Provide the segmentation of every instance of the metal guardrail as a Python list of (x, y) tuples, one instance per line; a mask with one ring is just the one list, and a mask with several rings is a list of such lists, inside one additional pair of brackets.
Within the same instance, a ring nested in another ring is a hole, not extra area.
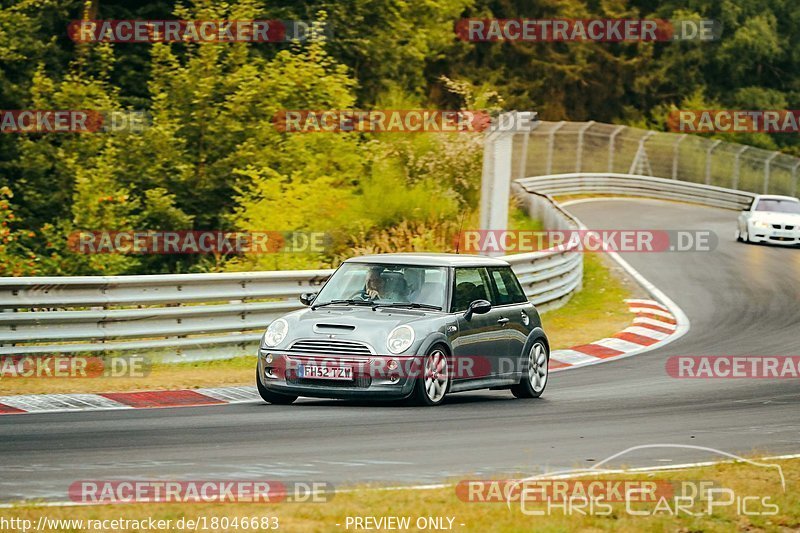
[(516, 182), (527, 191), (553, 195), (596, 194), (608, 194), (645, 197), (683, 201), (716, 207), (737, 210), (747, 209), (757, 195), (753, 193), (709, 185), (640, 175), (608, 173), (572, 173), (555, 175), (527, 177)]
[[(172, 275), (0, 278), (0, 355), (8, 355), (130, 351), (134, 350), (160, 354), (165, 361), (214, 359), (254, 353), (263, 330), (271, 321), (283, 314), (302, 307), (298, 299), (300, 293), (318, 290), (333, 270)], [(554, 306), (568, 298), (580, 285), (582, 277), (582, 256), (571, 249), (556, 249), (505, 257), (517, 273), (530, 300), (540, 306)], [(541, 214), (554, 229), (576, 227), (573, 219), (545, 195), (530, 195), (531, 212)]]
[[(130, 351), (162, 352), (165, 360), (202, 360), (252, 354), (264, 328), (279, 315), (301, 307), (298, 298), (301, 293), (318, 289), (331, 274), (331, 270), (130, 276), (0, 278), (0, 355)], [(577, 173), (554, 176), (539, 176), (518, 180), (514, 185), (515, 193), (525, 203), (530, 215), (539, 220), (550, 230), (583, 229), (582, 224), (552, 201), (551, 194), (619, 194), (688, 201), (732, 209), (746, 209), (755, 194), (706, 185), (638, 175)], [(505, 256), (518, 276), (530, 301), (542, 308), (561, 306), (581, 285), (583, 268), (582, 253), (569, 247)]]

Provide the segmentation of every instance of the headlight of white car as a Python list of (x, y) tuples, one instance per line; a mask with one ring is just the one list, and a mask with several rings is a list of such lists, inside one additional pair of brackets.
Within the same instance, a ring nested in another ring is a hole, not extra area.
[(393, 329), (390, 333), (387, 339), (387, 347), (391, 353), (398, 354), (409, 348), (414, 341), (415, 337), (414, 331), (409, 325), (402, 325)]
[(285, 338), (288, 332), (288, 323), (283, 319), (277, 319), (269, 325), (265, 334), (263, 342), (266, 347), (274, 347), (281, 343)]
[(752, 222), (753, 226), (761, 228), (769, 228), (770, 226), (771, 225), (766, 222), (761, 220), (753, 220)]

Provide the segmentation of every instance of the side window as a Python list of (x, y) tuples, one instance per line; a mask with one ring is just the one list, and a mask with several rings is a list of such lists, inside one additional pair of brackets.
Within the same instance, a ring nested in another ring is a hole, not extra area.
[[(497, 279), (498, 276), (502, 281), (504, 289), (508, 299), (505, 303), (527, 303), (527, 298), (518, 280), (510, 267), (504, 267), (493, 270), (493, 279)], [(495, 280), (501, 299), (504, 298), (502, 290)]]
[(513, 301), (502, 275), (500, 269), (490, 269), (490, 274), (495, 288), (496, 300), (491, 303), (494, 305), (506, 305), (514, 302)]
[(456, 268), (454, 281), (455, 285), (453, 293), (453, 301), (451, 307), (451, 312), (458, 312), (466, 310), (471, 302), (475, 300), (482, 299), (492, 301), (490, 295), (489, 282), (485, 268)]

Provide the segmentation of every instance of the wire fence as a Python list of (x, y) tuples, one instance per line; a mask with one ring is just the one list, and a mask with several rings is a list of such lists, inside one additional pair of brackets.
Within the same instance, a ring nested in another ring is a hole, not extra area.
[(617, 125), (593, 122), (554, 122), (542, 121), (529, 135), (515, 135), (513, 141), (512, 176), (517, 179), (533, 176), (573, 173), (615, 173), (645, 175), (729, 188), (761, 194), (797, 195), (800, 176), (800, 158), (764, 149), (687, 134), (658, 132)]

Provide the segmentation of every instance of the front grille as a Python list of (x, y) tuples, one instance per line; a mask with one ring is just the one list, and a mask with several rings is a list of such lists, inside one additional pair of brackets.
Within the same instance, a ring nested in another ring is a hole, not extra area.
[(334, 355), (338, 354), (345, 355), (370, 355), (371, 351), (368, 346), (360, 342), (328, 339), (310, 339), (296, 341), (289, 349), (290, 352), (315, 353), (329, 355)]
[(775, 224), (772, 225), (773, 229), (779, 230), (782, 229), (781, 225)]
[(790, 225), (786, 225), (785, 228), (787, 230), (794, 230), (795, 228), (795, 226)]

